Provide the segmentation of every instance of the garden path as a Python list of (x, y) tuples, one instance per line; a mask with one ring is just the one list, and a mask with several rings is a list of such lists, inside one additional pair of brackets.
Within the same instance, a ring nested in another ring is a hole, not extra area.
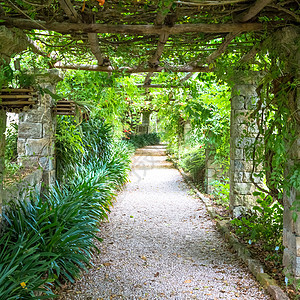
[(124, 190), (119, 195), (109, 217), (109, 222), (103, 224), (101, 231), (101, 236), (104, 240), (99, 246), (102, 252), (94, 258), (94, 267), (74, 284), (64, 289), (61, 294), (61, 299), (176, 299), (180, 300), (189, 299), (213, 300), (218, 299), (271, 299), (260, 287), (246, 268), (239, 260), (235, 254), (231, 253), (226, 244), (215, 228), (214, 223), (209, 217), (204, 205), (200, 200), (189, 194), (189, 189), (183, 180), (180, 174), (166, 159), (163, 145), (139, 150), (134, 158), (130, 181)]

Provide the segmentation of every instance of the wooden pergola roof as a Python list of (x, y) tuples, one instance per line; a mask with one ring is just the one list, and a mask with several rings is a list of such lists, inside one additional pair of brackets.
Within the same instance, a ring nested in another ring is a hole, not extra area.
[(5, 0), (0, 2), (0, 25), (22, 29), (31, 40), (33, 50), (42, 55), (49, 57), (49, 66), (64, 69), (77, 69), (108, 72), (123, 72), (128, 73), (147, 72), (146, 85), (154, 72), (168, 71), (173, 72), (188, 72), (187, 79), (192, 72), (207, 72), (212, 70), (213, 62), (226, 51), (230, 51), (243, 57), (253, 55), (258, 44), (262, 42), (266, 35), (284, 26), (298, 26), (300, 21), (299, 10), (299, 1), (295, 0), (278, 1), (266, 0), (183, 0), (179, 1), (161, 0), (127, 0), (123, 1), (113, 0), (101, 0)]

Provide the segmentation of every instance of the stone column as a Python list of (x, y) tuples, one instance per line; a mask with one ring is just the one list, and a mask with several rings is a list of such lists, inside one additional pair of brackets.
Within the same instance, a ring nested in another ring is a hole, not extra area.
[[(235, 84), (232, 89), (231, 108), (230, 141), (230, 169), (229, 173), (230, 185), (230, 208), (234, 216), (239, 216), (242, 211), (256, 204), (255, 199), (251, 194), (257, 189), (251, 180), (251, 174), (253, 162), (246, 154), (246, 149), (253, 145), (258, 130), (255, 125), (255, 122), (249, 118), (250, 113), (255, 107), (259, 98), (256, 92), (256, 83), (259, 76), (258, 72), (248, 73), (246, 77), (243, 73), (239, 74), (237, 70), (237, 75), (234, 80)], [(258, 184), (262, 180), (258, 177), (255, 177), (255, 172), (253, 178)]]
[[(9, 64), (12, 56), (26, 49), (28, 44), (25, 34), (21, 31), (17, 29), (9, 29), (3, 26), (0, 26), (0, 69), (4, 64)], [(6, 118), (7, 118), (5, 110), (0, 110), (0, 220), (1, 222), (2, 208), (2, 204), (5, 199), (3, 199), (4, 195), (3, 190), (3, 179), (5, 168), (5, 135), (4, 135), (6, 127)]]
[(139, 133), (141, 134), (145, 134), (149, 133), (150, 118), (151, 112), (152, 111), (143, 111), (142, 114), (142, 124), (138, 127), (140, 127)]
[[(289, 178), (293, 173), (296, 177), (293, 182), (298, 182), (298, 188), (293, 187), (284, 191), (283, 201), (284, 205), (283, 220), (283, 242), (284, 248), (283, 263), (287, 276), (295, 286), (300, 279), (300, 186), (299, 188), (300, 177), (299, 173), (300, 167), (300, 90), (299, 86), (287, 94), (285, 90), (286, 103), (290, 111), (292, 117), (288, 128), (292, 128), (291, 136), (289, 141), (293, 141), (291, 148), (286, 150), (286, 154), (288, 159), (285, 171), (285, 178)], [(284, 61), (285, 70), (282, 70), (288, 77), (293, 78), (295, 84), (300, 80), (300, 28), (287, 27), (276, 33), (270, 40), (270, 44), (274, 52), (274, 45), (276, 45), (276, 57)], [(298, 170), (298, 174), (294, 173)]]
[(4, 110), (0, 110), (0, 219), (1, 221), (2, 209), (2, 204), (5, 199), (3, 199), (3, 194), (4, 196), (3, 189), (3, 183), (5, 167), (5, 140), (6, 120), (6, 113)]
[(187, 142), (189, 140), (190, 136), (190, 132), (192, 128), (190, 122), (188, 121), (184, 123), (184, 127), (183, 131), (185, 132), (183, 132), (184, 138), (184, 142)]
[[(56, 119), (52, 109), (55, 101), (50, 95), (45, 92), (44, 94), (39, 93), (39, 105), (37, 109), (22, 113), (20, 113), (19, 118), (18, 150), (18, 162), (24, 166), (29, 167), (35, 165), (43, 169), (43, 183), (46, 185), (52, 185), (55, 181), (55, 143), (56, 123)], [(41, 88), (47, 89), (53, 93), (55, 93), (56, 84), (60, 79), (56, 70), (52, 70), (46, 73), (37, 75), (36, 79)]]

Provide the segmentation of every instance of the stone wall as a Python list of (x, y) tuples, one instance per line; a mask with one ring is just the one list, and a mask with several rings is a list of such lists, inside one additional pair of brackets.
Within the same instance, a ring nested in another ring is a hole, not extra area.
[(35, 170), (31, 173), (27, 175), (21, 180), (10, 185), (4, 187), (4, 197), (5, 201), (3, 204), (4, 209), (5, 207), (9, 202), (13, 201), (22, 200), (20, 201), (28, 200), (30, 192), (36, 192), (39, 194), (41, 191), (42, 177), (43, 173), (42, 169), (39, 169)]
[[(254, 121), (249, 117), (251, 112), (255, 107), (259, 99), (256, 90), (256, 83), (260, 76), (254, 72), (246, 74), (237, 74), (234, 87), (232, 89), (231, 107), (230, 142), (230, 170), (229, 174), (230, 182), (230, 208), (234, 216), (238, 216), (245, 209), (252, 207), (256, 203), (252, 193), (257, 189), (251, 180), (251, 173), (253, 166), (253, 162), (246, 153), (246, 150), (250, 148), (253, 144), (258, 131)], [(262, 180), (258, 177), (256, 172), (254, 172), (252, 177), (255, 182), (260, 184)]]
[[(43, 95), (39, 93), (39, 103), (38, 108), (19, 114), (18, 154), (18, 160), (21, 165), (28, 166), (36, 165), (42, 167), (43, 171), (43, 182), (47, 185), (52, 185), (55, 181), (55, 147), (56, 119), (52, 109), (54, 101), (49, 94), (45, 93)], [(54, 93), (56, 84), (61, 79), (56, 71), (52, 70), (53, 71), (38, 75), (37, 78), (38, 83), (42, 88), (47, 89)]]

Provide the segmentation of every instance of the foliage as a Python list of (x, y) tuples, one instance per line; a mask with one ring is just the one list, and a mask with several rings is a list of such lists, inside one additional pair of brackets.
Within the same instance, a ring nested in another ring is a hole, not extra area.
[(140, 134), (133, 134), (127, 133), (128, 139), (129, 137), (128, 142), (133, 145), (135, 149), (144, 147), (148, 145), (156, 145), (160, 143), (160, 137), (158, 133)]
[(275, 201), (272, 197), (261, 192), (255, 192), (254, 195), (259, 197), (257, 200), (257, 205), (253, 207), (252, 211), (245, 212), (242, 216), (231, 221), (237, 235), (250, 243), (260, 243), (266, 251), (270, 252), (270, 257), (277, 258), (276, 251), (283, 250), (282, 240), (283, 220), (283, 206), (279, 202)]
[(209, 183), (212, 187), (212, 193), (215, 197), (214, 201), (218, 204), (228, 207), (229, 203), (229, 195), (230, 191), (229, 178), (222, 178), (222, 180), (215, 180)]
[(13, 234), (7, 227), (3, 227), (5, 232), (0, 239), (0, 295), (1, 299), (43, 299), (43, 296), (36, 297), (34, 293), (37, 292), (43, 292), (49, 300), (53, 294), (50, 288), (49, 281), (42, 277), (48, 269), (49, 263), (53, 258), (49, 253), (43, 253), (38, 250), (38, 243), (40, 239), (38, 235), (32, 236), (28, 236), (28, 232), (22, 232), (18, 235)]
[(18, 155), (17, 150), (18, 130), (18, 124), (15, 123), (11, 123), (9, 128), (7, 128), (7, 130), (5, 134), (6, 138), (5, 141), (6, 145), (5, 150), (5, 159), (9, 161), (15, 161)]
[(57, 124), (55, 145), (56, 157), (56, 169), (57, 177), (60, 181), (61, 179), (71, 177), (74, 172), (75, 165), (80, 161), (83, 152), (82, 141), (82, 136), (74, 118), (75, 117), (59, 116), (57, 118)]
[(202, 189), (204, 190), (204, 186), (205, 164), (205, 155), (204, 150), (201, 146), (201, 148), (198, 147), (191, 150), (185, 152), (180, 158), (179, 162), (179, 166), (183, 168), (183, 170), (190, 173), (193, 178), (195, 182), (200, 184)]
[(57, 141), (60, 153), (59, 158), (64, 160), (60, 161), (61, 172), (65, 172), (63, 184), (50, 188), (46, 194), (41, 197), (32, 193), (29, 202), (11, 202), (4, 213), (4, 222), (1, 234), (0, 255), (0, 283), (4, 282), (4, 288), (0, 287), (0, 299), (10, 299), (33, 298), (38, 291), (42, 292), (43, 296), (37, 296), (38, 299), (53, 297), (50, 287), (52, 283), (59, 284), (69, 281), (73, 282), (80, 274), (82, 270), (86, 270), (89, 265), (93, 252), (98, 250), (94, 243), (95, 239), (101, 240), (98, 235), (99, 231), (99, 224), (108, 214), (117, 190), (127, 181), (131, 155), (126, 142), (118, 140), (114, 141), (112, 127), (102, 120), (92, 119), (85, 123), (77, 125), (72, 118), (63, 117), (58, 119), (59, 127)]

